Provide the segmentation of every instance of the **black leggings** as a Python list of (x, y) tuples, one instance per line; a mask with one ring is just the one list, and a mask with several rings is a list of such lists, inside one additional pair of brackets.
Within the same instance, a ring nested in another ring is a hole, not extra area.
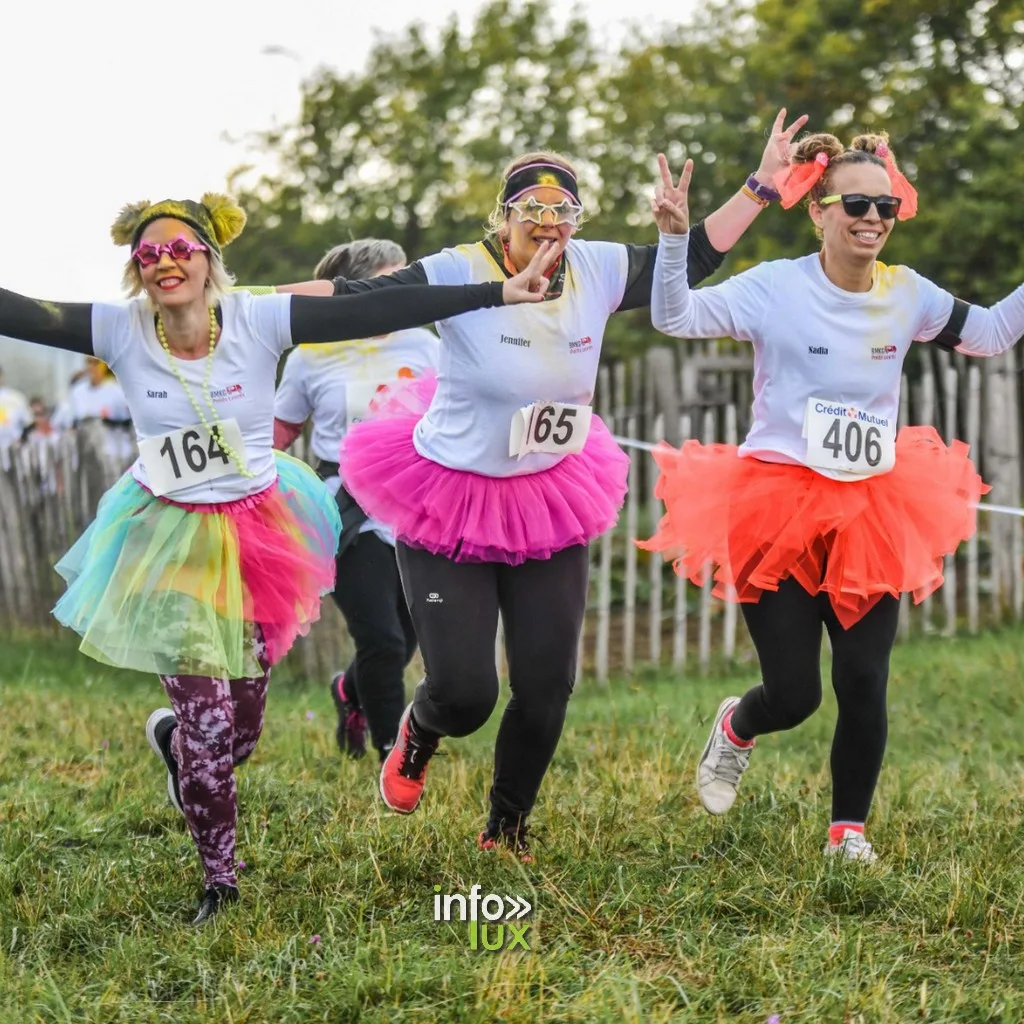
[(479, 729), (488, 719), (497, 702), (499, 686), (495, 662), (495, 642), (499, 610), (504, 626), (511, 696), (503, 715), (496, 743), (494, 777), (490, 795), (492, 821), (516, 824), (530, 813), (561, 733), (576, 674), (578, 644), (586, 606), (589, 562), (586, 546), (571, 546), (544, 560), (529, 560), (517, 566), (498, 563), (461, 563), (398, 543), (397, 552), (404, 588), (420, 644), (427, 675), (415, 692), (413, 714), (418, 728), (443, 736), (465, 736)]
[(403, 671), (416, 650), (416, 637), (403, 594), (394, 549), (372, 532), (361, 533), (338, 557), (336, 588), (332, 595), (346, 622), (355, 646), (355, 655), (345, 674), (346, 688), (364, 712), (374, 746), (382, 753), (393, 745), (405, 702)]
[(826, 595), (810, 596), (794, 579), (786, 579), (777, 592), (765, 591), (757, 603), (741, 606), (760, 661), (762, 683), (745, 693), (730, 722), (737, 735), (744, 739), (792, 728), (807, 719), (821, 704), (820, 650), (823, 624), (829, 633), (833, 651), (832, 681), (838, 704), (838, 718), (831, 751), (831, 770), (833, 783), (832, 821), (865, 822), (882, 763), (887, 737), (886, 693), (890, 656), (897, 630), (899, 601), (885, 595), (868, 613), (847, 631), (840, 625)]

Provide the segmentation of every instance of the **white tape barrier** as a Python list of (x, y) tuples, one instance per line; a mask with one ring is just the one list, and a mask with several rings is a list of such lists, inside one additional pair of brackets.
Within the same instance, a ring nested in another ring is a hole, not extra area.
[[(1024, 508), (987, 504), (980, 504), (976, 506), (978, 510), (1001, 514), (1011, 515), (1024, 518)], [(622, 447), (633, 448), (649, 452), (653, 451), (657, 446), (652, 443), (613, 435), (613, 439)]]

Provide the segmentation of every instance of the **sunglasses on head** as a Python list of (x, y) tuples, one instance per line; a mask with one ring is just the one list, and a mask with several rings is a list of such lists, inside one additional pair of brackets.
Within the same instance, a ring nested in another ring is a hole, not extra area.
[(518, 221), (542, 224), (544, 213), (551, 213), (555, 225), (567, 224), (576, 227), (580, 224), (583, 213), (583, 208), (568, 198), (557, 204), (544, 204), (537, 201), (535, 197), (531, 196), (524, 200), (509, 202), (508, 207), (515, 211)]
[(149, 242), (141, 242), (132, 254), (132, 258), (136, 260), (141, 266), (150, 266), (159, 262), (163, 253), (167, 253), (174, 261), (189, 261), (193, 252), (209, 252), (207, 245), (192, 242), (183, 236), (179, 236), (170, 242), (163, 244), (157, 244)]
[(889, 195), (870, 196), (862, 194), (836, 194), (823, 197), (817, 201), (823, 206), (841, 202), (845, 213), (849, 216), (856, 218), (865, 216), (873, 203), (876, 207), (879, 217), (884, 220), (891, 220), (896, 218), (902, 202), (902, 198)]

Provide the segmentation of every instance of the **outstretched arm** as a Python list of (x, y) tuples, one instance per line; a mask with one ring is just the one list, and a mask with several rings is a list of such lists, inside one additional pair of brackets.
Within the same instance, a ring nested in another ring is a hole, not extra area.
[(351, 294), (404, 285), (426, 285), (428, 281), (425, 271), (420, 263), (416, 262), (391, 274), (365, 279), (348, 279), (341, 277), (331, 280), (314, 280), (278, 286), (273, 289), (279, 293), (287, 293), (310, 296), (326, 296)]
[(549, 283), (545, 273), (558, 256), (558, 246), (546, 244), (540, 247), (524, 271), (502, 282), (449, 286), (411, 285), (394, 294), (387, 288), (362, 293), (320, 298), (294, 294), (291, 300), (291, 336), (294, 344), (331, 342), (358, 339), (392, 332), (446, 319), (485, 307), (542, 301)]
[[(952, 313), (943, 332), (933, 340), (967, 355), (983, 357), (996, 355), (1008, 350), (1024, 336), (1024, 283), (1013, 292), (991, 307), (972, 306), (955, 299)], [(955, 322), (961, 318), (962, 327)]]
[(92, 336), (92, 305), (87, 303), (50, 302), (32, 299), (0, 288), (0, 335), (87, 355), (94, 354)]

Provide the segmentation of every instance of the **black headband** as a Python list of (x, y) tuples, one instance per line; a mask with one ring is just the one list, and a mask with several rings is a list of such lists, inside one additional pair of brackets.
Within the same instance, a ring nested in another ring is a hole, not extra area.
[(533, 163), (517, 169), (510, 174), (504, 185), (502, 203), (505, 207), (525, 192), (535, 187), (552, 187), (561, 190), (573, 199), (576, 203), (580, 203), (577, 182), (574, 174), (566, 168), (551, 163)]

